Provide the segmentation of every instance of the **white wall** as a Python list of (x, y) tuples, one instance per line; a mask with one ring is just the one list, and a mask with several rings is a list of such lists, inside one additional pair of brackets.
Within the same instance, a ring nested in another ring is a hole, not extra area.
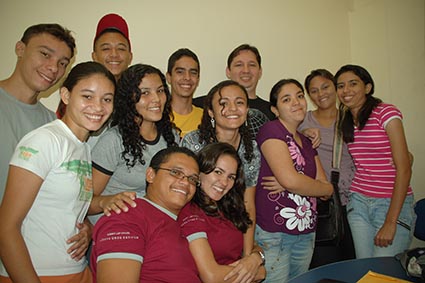
[[(302, 81), (310, 68), (325, 67), (334, 70), (350, 58), (350, 40), (348, 32), (348, 1), (332, 0), (310, 1), (306, 0), (294, 1), (221, 0), (213, 1), (186, 0), (176, 1), (158, 0), (154, 1), (138, 0), (117, 1), (113, 0), (91, 0), (59, 1), (40, 0), (34, 3), (25, 0), (3, 1), (0, 5), (0, 32), (2, 36), (0, 78), (10, 74), (15, 63), (13, 48), (27, 26), (41, 22), (58, 22), (74, 31), (78, 48), (76, 62), (91, 60), (92, 44), (97, 22), (105, 13), (114, 12), (121, 14), (128, 21), (134, 56), (133, 63), (142, 62), (152, 64), (165, 71), (168, 57), (172, 52), (181, 47), (188, 47), (198, 54), (201, 62), (201, 82), (196, 95), (203, 95), (215, 84), (225, 78), (225, 71), (227, 57), (231, 50), (242, 43), (249, 43), (258, 47), (263, 57), (263, 77), (259, 85), (259, 94), (267, 98), (272, 85), (280, 78), (292, 76)], [(342, 34), (337, 49), (334, 42), (335, 34)]]
[[(410, 151), (415, 155), (412, 183), (417, 199), (425, 197), (425, 170), (423, 134), (425, 119), (423, 108), (425, 100), (425, 2), (420, 0), (231, 0), (202, 1), (198, 0), (151, 0), (77, 0), (37, 1), (15, 0), (0, 2), (0, 33), (2, 37), (0, 48), (0, 79), (9, 76), (15, 64), (14, 45), (28, 26), (39, 22), (57, 22), (74, 31), (78, 48), (76, 62), (91, 60), (92, 43), (97, 22), (106, 13), (113, 12), (121, 14), (128, 21), (134, 57), (133, 63), (143, 62), (155, 65), (165, 72), (168, 56), (179, 47), (188, 47), (197, 53), (201, 62), (201, 82), (196, 95), (203, 95), (218, 81), (225, 79), (224, 71), (228, 54), (240, 43), (249, 43), (258, 47), (263, 57), (263, 76), (259, 85), (259, 94), (266, 99), (273, 84), (279, 79), (285, 77), (294, 77), (302, 82), (310, 70), (316, 68), (326, 68), (335, 73), (342, 64), (353, 63), (363, 65), (371, 72), (376, 84), (376, 96), (399, 107), (404, 115), (404, 123)], [(59, 100), (55, 93), (42, 101), (54, 110)]]
[[(424, 180), (425, 164), (424, 132), (425, 114), (423, 110), (425, 102), (425, 1), (421, 0), (392, 1), (380, 0), (354, 0), (349, 15), (351, 39), (351, 55), (352, 61), (365, 66), (372, 74), (376, 83), (375, 95), (387, 102), (397, 105), (404, 115), (404, 125), (409, 147), (415, 158), (413, 167), (412, 186), (414, 190), (416, 199), (425, 198)], [(425, 246), (425, 243), (415, 239), (413, 246)]]

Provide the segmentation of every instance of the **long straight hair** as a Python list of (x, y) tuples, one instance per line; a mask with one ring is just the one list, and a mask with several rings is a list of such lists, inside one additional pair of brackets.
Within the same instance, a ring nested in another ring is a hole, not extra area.
[[(366, 101), (359, 110), (357, 120), (359, 124), (359, 129), (362, 130), (369, 118), (374, 108), (379, 105), (383, 101), (378, 98), (373, 97), (374, 89), (374, 82), (369, 72), (364, 68), (360, 66), (356, 65), (345, 65), (340, 68), (335, 75), (335, 83), (337, 82), (339, 77), (343, 74), (347, 72), (351, 72), (360, 78), (365, 85), (369, 84), (371, 85), (371, 89), (367, 95), (366, 93)], [(340, 118), (339, 129), (343, 134), (343, 138), (344, 142), (348, 143), (354, 141), (354, 118), (350, 110), (342, 103), (341, 103), (339, 107), (339, 112)]]
[(216, 202), (210, 199), (206, 193), (201, 188), (197, 188), (196, 192), (191, 202), (194, 203), (198, 206), (208, 215), (215, 217), (221, 217), (221, 215), (232, 222), (238, 230), (240, 230), (244, 234), (252, 223), (246, 210), (244, 202), (244, 194), (246, 187), (242, 163), (236, 150), (228, 143), (219, 142), (205, 146), (198, 154), (198, 159), (200, 167), (200, 172), (204, 174), (213, 174), (218, 160), (222, 156), (229, 156), (237, 161), (237, 166), (236, 179), (233, 186), (220, 200)]

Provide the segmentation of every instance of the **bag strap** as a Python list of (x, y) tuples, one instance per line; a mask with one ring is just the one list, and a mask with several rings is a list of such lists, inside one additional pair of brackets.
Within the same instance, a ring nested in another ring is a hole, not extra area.
[(340, 120), (339, 116), (339, 112), (338, 110), (335, 123), (334, 134), (332, 163), (331, 178), (331, 183), (333, 184), (335, 193), (340, 204), (340, 198), (339, 194), (338, 187), (340, 172), (339, 173), (340, 164), (342, 156), (343, 144), (343, 140), (341, 132), (339, 130), (339, 126)]
[(343, 140), (341, 132), (339, 130), (339, 120), (340, 122), (339, 116), (339, 112), (338, 110), (335, 123), (334, 134), (332, 164), (332, 169), (336, 169), (338, 171), (340, 167), (340, 164), (342, 156)]

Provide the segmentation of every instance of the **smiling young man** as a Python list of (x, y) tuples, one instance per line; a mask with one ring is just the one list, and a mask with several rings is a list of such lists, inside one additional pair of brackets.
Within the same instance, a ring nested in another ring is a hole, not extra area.
[(242, 44), (234, 49), (230, 54), (227, 61), (226, 76), (230, 79), (236, 81), (240, 84), (247, 90), (249, 99), (248, 102), (250, 108), (258, 109), (262, 112), (271, 120), (275, 118), (274, 114), (271, 111), (270, 103), (267, 101), (257, 96), (257, 86), (262, 74), (261, 57), (257, 48), (247, 44)]
[(30, 131), (52, 121), (56, 118), (53, 112), (49, 110), (37, 100), (39, 93), (50, 88), (62, 78), (71, 59), (74, 55), (75, 41), (70, 31), (57, 24), (38, 24), (30, 27), (25, 31), (20, 41), (16, 42), (15, 49), (17, 61), (14, 71), (10, 77), (0, 82), (0, 131), (2, 135), (2, 145), (0, 149), (0, 202), (3, 196), (9, 165), (10, 159), (19, 140)]
[(199, 168), (195, 154), (188, 149), (179, 147), (169, 147), (160, 151), (152, 158), (150, 166), (146, 172), (147, 190), (146, 196), (141, 199), (136, 199), (137, 206), (121, 214), (113, 214), (109, 217), (104, 216), (96, 223), (93, 235), (93, 248), (91, 256), (91, 265), (94, 278), (94, 282), (126, 282), (130, 283), (145, 282), (200, 282), (197, 269), (188, 247), (186, 239), (181, 236), (177, 216), (182, 208), (191, 200), (199, 183)]
[[(126, 70), (131, 63), (133, 55), (131, 51), (131, 45), (129, 37), (129, 31), (127, 23), (120, 15), (111, 13), (103, 16), (99, 21), (96, 30), (93, 46), (92, 57), (93, 61), (97, 62), (105, 66), (114, 76), (117, 83), (122, 73)], [(99, 131), (91, 134), (89, 144), (93, 147), (96, 142), (99, 135), (104, 132), (105, 127), (102, 127)], [(57, 117), (62, 118), (66, 110), (66, 105), (60, 100), (56, 113)]]
[(133, 56), (131, 50), (131, 46), (129, 36), (129, 31), (127, 23), (120, 15), (114, 14), (107, 14), (100, 19), (97, 27), (94, 42), (92, 56), (93, 61), (100, 63), (106, 67), (115, 77), (117, 82), (123, 71), (126, 70), (131, 63)]
[[(129, 35), (129, 29), (127, 23), (124, 18), (117, 14), (111, 13), (103, 16), (98, 23), (95, 36), (93, 43), (93, 48), (92, 57), (93, 61), (103, 64), (114, 76), (117, 83), (122, 74), (130, 65), (133, 57)], [(93, 148), (102, 134), (106, 132), (110, 125), (108, 122), (97, 131), (91, 133), (87, 143)], [(64, 113), (65, 107), (61, 100), (57, 112), (58, 117)]]
[(180, 48), (169, 57), (166, 78), (167, 76), (167, 81), (170, 85), (172, 99), (171, 103), (174, 119), (173, 121), (181, 131), (180, 136), (182, 137), (191, 131), (196, 130), (201, 121), (203, 109), (192, 104), (193, 95), (199, 83), (200, 75), (200, 66), (198, 58), (194, 52), (186, 48)]
[[(227, 61), (226, 74), (227, 78), (237, 82), (245, 88), (248, 94), (248, 101), (249, 111), (248, 118), (253, 139), (255, 137), (260, 127), (266, 122), (275, 118), (275, 115), (271, 112), (270, 103), (267, 101), (257, 96), (256, 92), (258, 83), (262, 76), (261, 57), (257, 48), (248, 44), (242, 44), (234, 49), (229, 55)], [(193, 103), (197, 106), (202, 106), (204, 102), (205, 96), (194, 98)]]

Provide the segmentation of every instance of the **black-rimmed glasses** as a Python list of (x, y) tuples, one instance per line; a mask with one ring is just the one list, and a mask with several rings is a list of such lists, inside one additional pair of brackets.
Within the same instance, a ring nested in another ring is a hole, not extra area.
[(172, 169), (159, 167), (156, 169), (161, 170), (163, 170), (168, 171), (170, 175), (178, 179), (182, 179), (187, 178), (188, 182), (193, 185), (198, 187), (199, 186), (201, 185), (201, 180), (200, 182), (199, 176), (195, 175), (187, 176), (185, 173), (178, 169)]

